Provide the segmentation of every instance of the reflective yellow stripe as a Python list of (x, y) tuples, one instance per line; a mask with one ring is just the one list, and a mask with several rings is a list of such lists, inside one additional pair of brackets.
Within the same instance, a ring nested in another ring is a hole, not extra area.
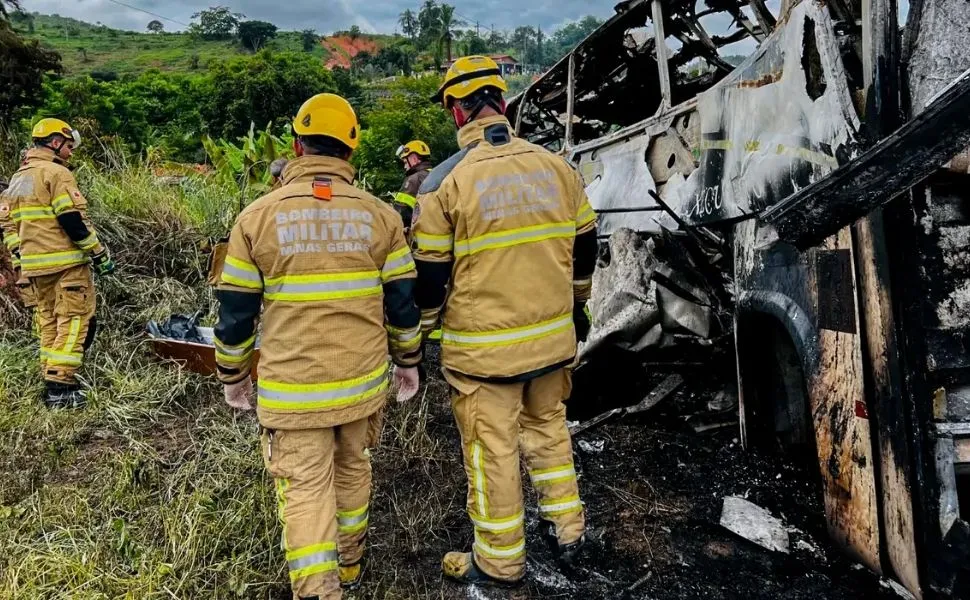
[(394, 201), (407, 206), (412, 209), (416, 206), (416, 201), (415, 197), (403, 192), (397, 192), (394, 197)]
[(589, 203), (584, 201), (584, 202), (576, 218), (576, 229), (581, 229), (590, 223), (596, 220), (596, 215)]
[(393, 277), (416, 270), (415, 264), (410, 252), (410, 248), (405, 247), (388, 255), (382, 270), (381, 275), (382, 280), (386, 282)]
[(343, 407), (368, 400), (384, 392), (388, 386), (387, 372), (389, 367), (384, 362), (380, 367), (363, 376), (347, 380), (318, 384), (295, 384), (275, 382), (260, 378), (258, 382), (258, 402), (260, 406), (270, 409), (299, 412)]
[(63, 194), (52, 200), (52, 209), (54, 214), (57, 215), (61, 214), (75, 207), (69, 194)]
[(573, 327), (572, 313), (533, 325), (510, 329), (487, 332), (461, 332), (447, 329), (443, 329), (442, 336), (442, 343), (447, 345), (473, 347), (488, 346), (500, 346), (514, 344), (539, 339), (564, 332)]
[(540, 500), (539, 505), (539, 511), (542, 516), (556, 516), (576, 512), (582, 510), (582, 504), (578, 495), (565, 496), (567, 497)]
[(7, 235), (3, 237), (3, 241), (6, 246), (10, 249), (12, 249), (20, 244), (21, 241), (18, 234), (13, 233)]
[(369, 510), (368, 504), (356, 510), (343, 512), (337, 511), (338, 530), (342, 533), (357, 533), (367, 528), (368, 524)]
[(95, 248), (100, 242), (98, 237), (96, 233), (92, 233), (83, 240), (77, 243), (78, 247), (85, 251), (89, 251)]
[(259, 290), (263, 289), (263, 281), (262, 276), (256, 266), (250, 263), (228, 256), (223, 267), (222, 278), (222, 282), (244, 288)]
[[(287, 503), (286, 495), (286, 491), (289, 487), (289, 480), (285, 478), (276, 478), (276, 487), (278, 507), (278, 517), (282, 527), (282, 531), (281, 544), (284, 551), (289, 551), (286, 535), (286, 528), (285, 511)], [(268, 443), (272, 444), (272, 440)]]
[(61, 266), (68, 266), (78, 264), (82, 264), (88, 262), (87, 255), (81, 251), (66, 251), (66, 252), (26, 255), (21, 255), (21, 261), (25, 269)]
[(244, 363), (250, 358), (254, 351), (255, 347), (255, 335), (237, 345), (226, 345), (217, 338), (214, 339), (215, 353), (218, 362), (235, 364)]
[(11, 212), (11, 217), (14, 222), (52, 219), (56, 218), (52, 208), (47, 205), (42, 207), (29, 207), (16, 209)]
[(472, 442), (471, 449), (471, 459), (473, 471), (473, 485), (475, 493), (476, 505), (478, 509), (478, 513), (483, 519), (488, 519), (487, 482), (484, 467), (484, 449), (482, 443), (477, 440)]
[(452, 235), (435, 235), (420, 233), (415, 233), (414, 240), (419, 251), (448, 251), (452, 250), (454, 241)]
[(78, 315), (71, 319), (71, 324), (69, 334), (64, 348), (64, 352), (69, 353), (73, 353), (75, 344), (76, 344), (80, 329), (81, 323), (81, 319)]
[(505, 519), (486, 519), (474, 514), (469, 515), (474, 524), (477, 529), (494, 534), (509, 533), (524, 526), (524, 513), (521, 512), (516, 515)]
[(338, 554), (335, 543), (327, 542), (303, 547), (286, 553), (286, 558), (290, 572), (290, 578), (291, 582), (319, 573), (337, 569)]
[(513, 544), (506, 546), (491, 546), (482, 538), (477, 530), (475, 533), (475, 547), (479, 552), (488, 557), (493, 558), (512, 559), (522, 557), (525, 553), (525, 541), (524, 537), (519, 541)]
[(265, 296), (268, 300), (299, 302), (356, 298), (380, 294), (382, 293), (380, 274), (378, 271), (323, 274), (289, 275), (265, 280)]
[(416, 348), (421, 344), (421, 329), (420, 324), (410, 329), (402, 329), (394, 327), (390, 325), (385, 325), (389, 334), (391, 346), (397, 348), (408, 350)]
[(468, 256), (482, 251), (498, 249), (539, 242), (551, 239), (560, 239), (571, 238), (575, 236), (576, 226), (575, 220), (565, 222), (539, 225), (502, 231), (479, 236), (465, 240), (457, 240), (454, 245), (456, 257)]
[(20, 268), (21, 266), (21, 262), (19, 258), (15, 256), (11, 257), (12, 266), (15, 268)]
[(557, 483), (576, 479), (576, 475), (573, 464), (571, 463), (566, 465), (546, 469), (530, 470), (529, 473), (532, 481), (535, 486), (551, 485)]
[(83, 359), (83, 354), (70, 352), (71, 353), (62, 352), (55, 349), (47, 348), (41, 348), (40, 355), (42, 360), (46, 360), (47, 364), (57, 366), (81, 366)]

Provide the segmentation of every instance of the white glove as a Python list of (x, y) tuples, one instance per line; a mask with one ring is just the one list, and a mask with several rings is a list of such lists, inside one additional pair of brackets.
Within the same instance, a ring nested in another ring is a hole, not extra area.
[(420, 384), (420, 377), (417, 367), (403, 368), (405, 367), (394, 366), (393, 377), (394, 385), (398, 388), (397, 401), (400, 403), (406, 402), (414, 397), (418, 391)]
[(244, 380), (236, 383), (224, 385), (224, 392), (225, 402), (231, 407), (238, 410), (245, 411), (253, 410), (252, 400), (254, 393), (253, 385), (251, 378), (247, 376)]

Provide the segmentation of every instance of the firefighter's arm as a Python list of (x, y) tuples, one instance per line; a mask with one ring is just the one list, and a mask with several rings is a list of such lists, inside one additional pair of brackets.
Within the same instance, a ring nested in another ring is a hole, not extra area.
[(214, 330), (215, 338), (217, 373), (219, 380), (225, 384), (235, 384), (250, 377), (255, 349), (256, 328), (262, 302), (263, 278), (252, 257), (250, 243), (238, 221), (230, 236), (228, 251), (219, 286), (215, 292), (219, 303), (219, 320)]
[(576, 218), (576, 236), (574, 244), (573, 261), (573, 279), (574, 303), (584, 303), (590, 299), (597, 252), (597, 236), (596, 215), (588, 200), (581, 177), (575, 172), (575, 197), (578, 198)]
[(99, 239), (93, 226), (87, 217), (88, 203), (79, 190), (75, 179), (71, 173), (65, 170), (62, 174), (56, 175), (51, 187), (51, 206), (59, 224), (68, 236), (78, 248), (94, 256), (106, 256), (106, 250)]
[(18, 229), (12, 219), (12, 211), (9, 202), (9, 200), (0, 196), (0, 234), (4, 244), (10, 253), (12, 266), (16, 269), (20, 269), (20, 241)]
[(417, 282), (416, 300), (421, 313), (421, 328), (425, 338), (437, 328), (440, 318), (440, 314), (446, 299), (447, 286), (451, 278), (454, 255), (454, 229), (444, 204), (450, 187), (454, 185), (453, 181), (447, 181), (433, 192), (419, 196), (413, 219), (411, 232), (418, 277)]
[(396, 219), (388, 219), (391, 233), (391, 252), (387, 254), (382, 264), (381, 275), (384, 295), (385, 325), (388, 332), (390, 353), (394, 364), (403, 367), (413, 367), (418, 365), (422, 358), (421, 342), (420, 313), (416, 304), (414, 295), (417, 274), (415, 264), (405, 239), (402, 225)]

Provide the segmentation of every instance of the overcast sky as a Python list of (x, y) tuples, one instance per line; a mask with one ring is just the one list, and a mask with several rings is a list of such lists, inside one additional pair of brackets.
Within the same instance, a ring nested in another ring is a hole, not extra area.
[[(117, 0), (122, 3), (183, 23), (189, 23), (192, 14), (210, 5), (224, 5), (253, 19), (270, 21), (286, 31), (312, 28), (324, 34), (356, 25), (369, 32), (392, 33), (398, 28), (397, 18), (407, 8), (417, 10), (421, 0), (285, 0), (273, 2), (257, 0), (215, 0), (203, 1), (181, 0)], [(457, 13), (472, 24), (477, 20), (483, 29), (493, 25), (499, 29), (508, 29), (520, 25), (540, 25), (546, 32), (591, 13), (603, 19), (612, 15), (617, 0), (451, 0)], [(142, 31), (153, 16), (108, 0), (22, 0), (26, 11), (62, 15), (94, 23), (99, 21), (114, 28)], [(168, 30), (183, 29), (180, 25), (171, 21), (163, 21)]]

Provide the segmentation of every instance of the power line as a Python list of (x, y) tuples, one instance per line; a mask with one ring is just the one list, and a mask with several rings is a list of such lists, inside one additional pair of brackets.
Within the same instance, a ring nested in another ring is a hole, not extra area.
[(123, 6), (130, 9), (134, 10), (168, 21), (187, 27), (191, 26), (186, 23), (154, 13), (138, 7), (127, 4), (118, 0), (108, 0), (115, 4)]

